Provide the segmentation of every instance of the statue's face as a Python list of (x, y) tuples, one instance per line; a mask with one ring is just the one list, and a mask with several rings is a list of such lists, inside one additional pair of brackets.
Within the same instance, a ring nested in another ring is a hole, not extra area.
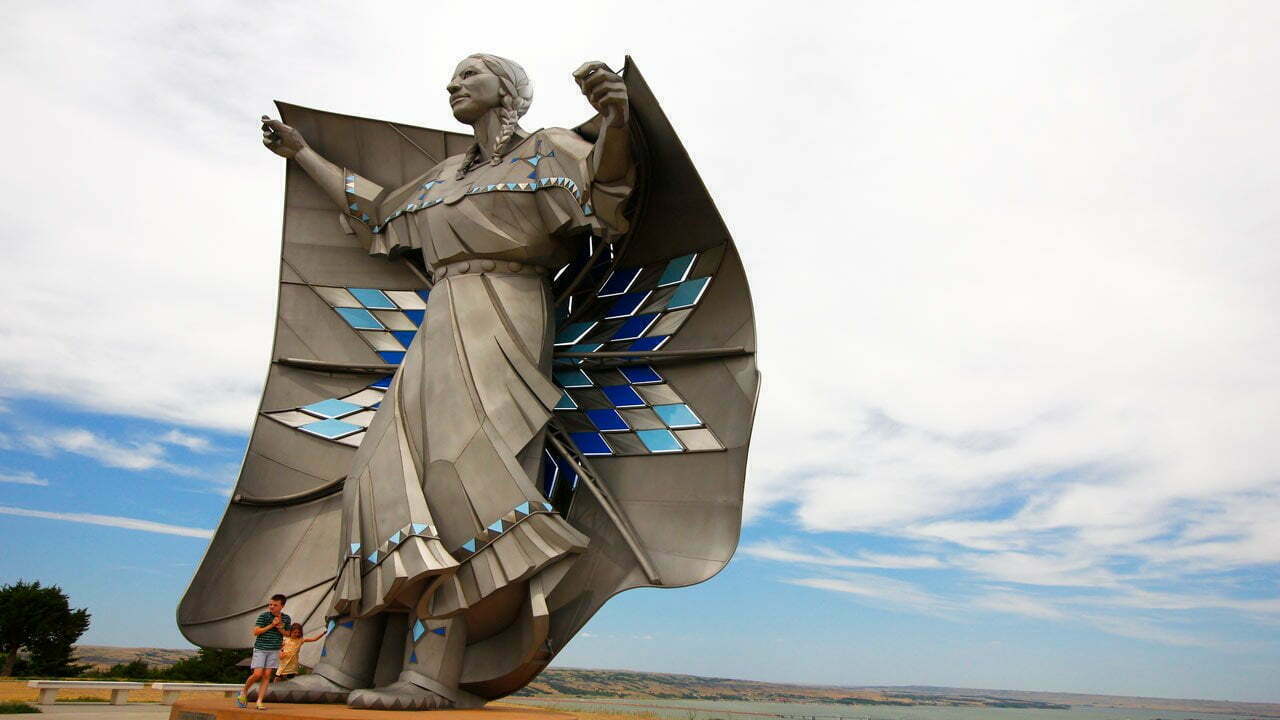
[(473, 124), (489, 110), (501, 105), (501, 82), (479, 58), (466, 58), (458, 65), (452, 78), (446, 89), (449, 93), (449, 101), (455, 119), (466, 124)]

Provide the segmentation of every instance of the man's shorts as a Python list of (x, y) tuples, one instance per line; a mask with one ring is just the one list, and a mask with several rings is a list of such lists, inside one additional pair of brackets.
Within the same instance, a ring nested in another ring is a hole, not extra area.
[(279, 667), (280, 654), (280, 650), (266, 650), (254, 649), (252, 654), (251, 669), (258, 669), (262, 668), (275, 669)]

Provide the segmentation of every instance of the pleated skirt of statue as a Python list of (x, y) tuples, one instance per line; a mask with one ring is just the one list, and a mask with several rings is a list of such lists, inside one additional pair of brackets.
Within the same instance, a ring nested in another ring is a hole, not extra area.
[(537, 487), (546, 424), (561, 393), (549, 380), (552, 344), (551, 303), (547, 280), (542, 274), (489, 272), (446, 275), (430, 292), (426, 316), (356, 454), (344, 490), (344, 532), (341, 563), (331, 615), (362, 617), (385, 610), (408, 610), (412, 619), (444, 619), (456, 616), (502, 588), (525, 580), (557, 561), (585, 549), (588, 540), (551, 509)]

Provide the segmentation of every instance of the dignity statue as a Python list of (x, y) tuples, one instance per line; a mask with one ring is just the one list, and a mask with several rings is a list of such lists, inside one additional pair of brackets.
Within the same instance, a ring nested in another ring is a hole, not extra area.
[(572, 75), (597, 115), (578, 127), (526, 130), (518, 122), (533, 100), (532, 84), (518, 63), (481, 53), (461, 61), (446, 86), (452, 111), (469, 136), (279, 104), (280, 120), (263, 118), (263, 143), (288, 161), (278, 313), (272, 361), (243, 467), (225, 516), (177, 612), (180, 629), (194, 645), (245, 648), (254, 619), (272, 593), (285, 592), (293, 621), (331, 629), (322, 646), (308, 645), (301, 660), (315, 671), (272, 687), (269, 699), (388, 709), (471, 707), (516, 691), (532, 680), (610, 596), (634, 587), (676, 587), (704, 581), (725, 566), (737, 545), (747, 451), (758, 387), (753, 316), (745, 276), (731, 238), (668, 121), (631, 61), (619, 75), (600, 62), (585, 63)]

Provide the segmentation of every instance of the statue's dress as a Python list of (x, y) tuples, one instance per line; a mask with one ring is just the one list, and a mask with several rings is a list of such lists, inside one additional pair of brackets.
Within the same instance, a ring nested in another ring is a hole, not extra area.
[[(549, 273), (567, 263), (588, 232), (624, 231), (621, 211), (630, 190), (632, 174), (613, 184), (595, 183), (592, 174), (592, 145), (570, 130), (540, 129), (517, 143), (496, 166), (482, 160), (460, 180), (455, 177), (465, 157), (454, 155), (400, 189), (385, 189), (348, 169), (346, 217), (374, 254), (391, 256), (418, 250), (435, 277), (424, 320), (358, 450), (345, 484), (340, 566), (330, 617), (347, 628), (390, 609), (409, 613), (404, 669), (411, 679), (448, 697), (458, 682), (458, 658), (468, 644), (504, 630), (485, 606), (519, 605), (522, 599), (501, 600), (503, 594), (524, 596), (533, 577), (547, 593), (589, 541), (547, 505), (537, 485), (546, 424), (563, 392), (550, 381), (554, 322)], [(347, 686), (362, 686), (351, 665), (334, 658), (318, 671)], [(458, 622), (479, 605), (485, 621)]]

